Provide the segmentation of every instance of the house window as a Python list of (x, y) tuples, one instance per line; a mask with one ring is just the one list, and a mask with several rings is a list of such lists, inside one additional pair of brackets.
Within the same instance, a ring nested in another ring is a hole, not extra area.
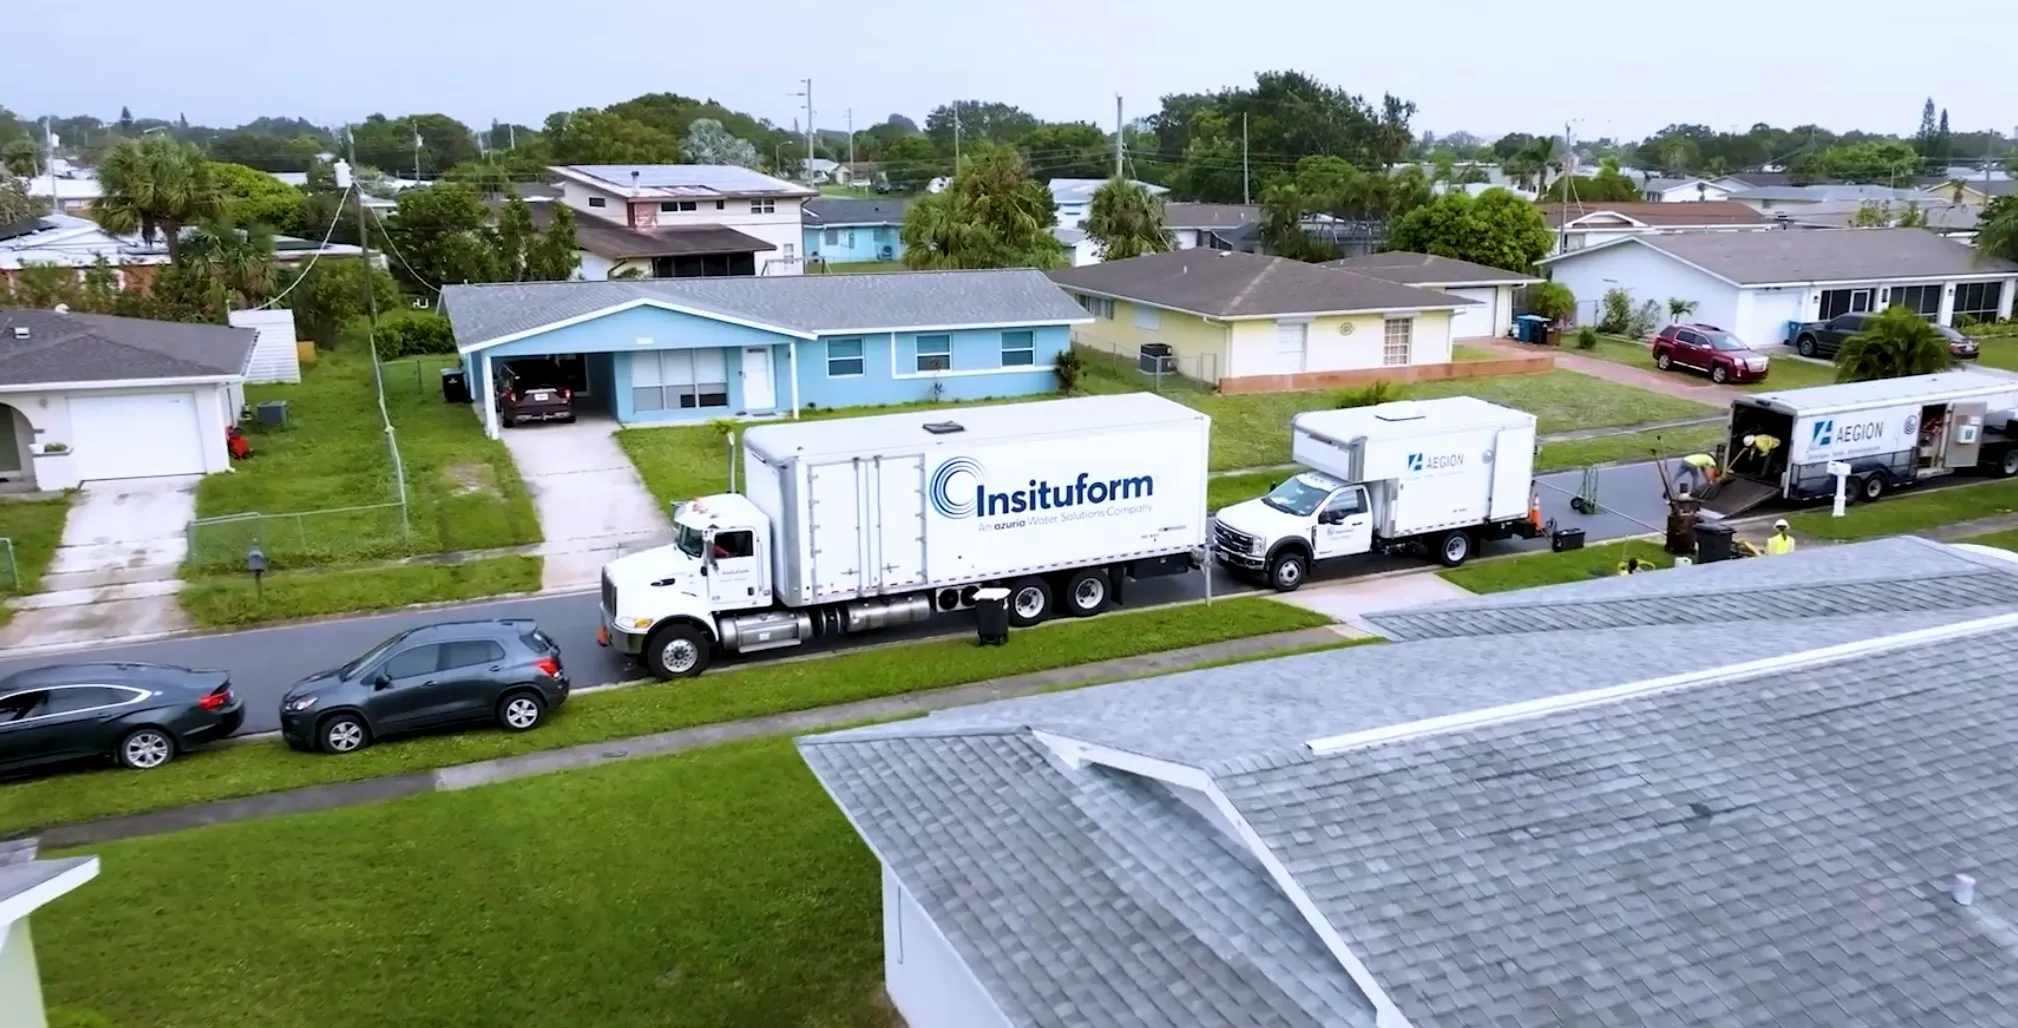
[(1829, 320), (1847, 313), (1863, 313), (1872, 310), (1875, 290), (1868, 288), (1822, 290), (1819, 296), (1820, 316), (1818, 320)]
[(864, 345), (861, 339), (836, 339), (826, 341), (827, 376), (831, 378), (863, 375), (865, 371)]
[(916, 370), (920, 372), (946, 371), (951, 369), (951, 337), (946, 335), (924, 335), (916, 338)]
[(634, 410), (641, 413), (680, 409), (722, 408), (728, 406), (726, 361), (721, 349), (697, 349), (638, 353), (633, 355), (631, 365)]
[(1100, 318), (1111, 320), (1115, 317), (1114, 301), (1108, 298), (1091, 296), (1084, 294), (1077, 294), (1076, 298), (1078, 302), (1084, 309)]
[(1002, 334), (1001, 364), (1005, 367), (1034, 365), (1034, 334), (1030, 331), (1007, 331)]
[(795, 259), (795, 244), (785, 243), (782, 249), (782, 256), (785, 261), (789, 262)]
[(715, 210), (725, 210), (725, 201), (718, 199), (715, 203)]
[(750, 214), (768, 214), (775, 213), (775, 200), (770, 197), (750, 200)]
[(1960, 283), (1956, 289), (1952, 319), (1958, 324), (1964, 324), (1963, 318), (1969, 318), (1969, 323), (1990, 322), (1997, 320), (2002, 294), (2003, 282)]
[(1137, 329), (1147, 331), (1156, 331), (1160, 329), (1160, 312), (1158, 308), (1135, 302), (1131, 305), (1133, 325)]
[(829, 246), (836, 246), (840, 245), (840, 229), (825, 229), (824, 236), (824, 243)]
[(686, 200), (688, 201), (679, 201), (661, 202), (660, 211), (665, 213), (678, 212), (692, 212), (698, 210), (696, 201)]
[(1388, 366), (1405, 366), (1411, 364), (1412, 350), (1412, 331), (1413, 319), (1395, 318), (1385, 320), (1383, 355), (1383, 365)]
[(602, 208), (606, 207), (606, 198), (602, 197), (589, 197), (587, 202), (589, 207), (594, 208)]
[(1887, 306), (1902, 306), (1927, 319), (1932, 320), (1938, 318), (1942, 287), (1938, 285), (1914, 285), (1916, 286), (1894, 287), (1888, 291)]

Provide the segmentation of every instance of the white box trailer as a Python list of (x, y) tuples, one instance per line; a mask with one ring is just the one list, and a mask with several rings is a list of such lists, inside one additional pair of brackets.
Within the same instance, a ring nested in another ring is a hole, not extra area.
[(1278, 485), (1267, 496), (1221, 509), (1215, 522), (1216, 559), (1235, 570), (1264, 576), (1273, 587), (1286, 591), (1300, 587), (1312, 562), (1377, 551), (1424, 548), (1449, 567), (1464, 563), (1481, 539), (1533, 534), (1537, 529), (1530, 517), (1537, 424), (1534, 415), (1468, 396), (1297, 414), (1292, 422), (1292, 459), (1311, 469)]
[(1116, 395), (755, 426), (743, 433), (744, 492), (699, 498), (675, 509), (675, 543), (608, 563), (603, 574), (604, 637), (664, 677), (699, 673), (713, 651), (744, 652), (793, 646), (814, 638), (904, 624), (973, 605), (980, 587), (1007, 586), (1011, 624), (1031, 625), (1058, 612), (1089, 616), (1120, 600), (1128, 580), (1187, 572), (1203, 559), (1207, 535), (1205, 504), (1210, 418), (1193, 409), (1149, 393)]
[(1890, 490), (1962, 471), (1982, 469), (2003, 476), (2018, 474), (2018, 452), (2006, 428), (2018, 404), (2018, 380), (1967, 370), (1755, 394), (1733, 400), (1725, 449), (1728, 476), (1706, 495), (1705, 508), (1728, 517), (1774, 497), (1797, 502), (1833, 497), (1837, 483), (1827, 466), (1838, 461), (1849, 464), (1851, 496), (1862, 501), (1876, 500)]

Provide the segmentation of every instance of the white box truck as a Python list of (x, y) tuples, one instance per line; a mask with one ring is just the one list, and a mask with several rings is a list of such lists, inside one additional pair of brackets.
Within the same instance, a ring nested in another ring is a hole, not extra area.
[(1537, 441), (1534, 415), (1468, 396), (1302, 413), (1292, 419), (1292, 459), (1311, 470), (1292, 476), (1265, 496), (1221, 509), (1214, 522), (1215, 559), (1237, 572), (1262, 578), (1277, 591), (1292, 591), (1304, 583), (1313, 562), (1373, 552), (1425, 550), (1449, 567), (1464, 563), (1482, 539), (1532, 535), (1533, 468)]
[(1007, 586), (1010, 624), (1030, 625), (1059, 613), (1087, 617), (1119, 601), (1130, 579), (1185, 573), (1203, 562), (1207, 538), (1206, 487), (1210, 418), (1195, 410), (1151, 394), (1131, 394), (754, 426), (743, 434), (744, 492), (703, 497), (675, 506), (673, 544), (610, 561), (602, 570), (602, 642), (635, 656), (662, 679), (699, 674), (717, 653), (745, 653), (795, 646), (813, 639), (920, 622), (937, 613), (972, 607), (981, 587)]
[(1877, 501), (1888, 491), (1962, 471), (1981, 470), (2007, 477), (2018, 473), (2018, 451), (2006, 429), (2018, 402), (2018, 381), (1971, 370), (1754, 394), (1733, 400), (1722, 480), (1704, 493), (1705, 509), (1729, 517), (1773, 499), (1801, 502), (1833, 497), (1837, 483), (1827, 466), (1838, 461), (1849, 464), (1848, 493), (1853, 500)]

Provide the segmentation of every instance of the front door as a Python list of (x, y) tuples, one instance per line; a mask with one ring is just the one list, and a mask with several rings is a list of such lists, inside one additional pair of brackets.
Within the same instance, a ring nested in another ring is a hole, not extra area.
[(491, 715), (498, 695), (505, 684), (505, 652), (501, 644), (491, 639), (472, 639), (446, 642), (442, 646), (434, 691), (439, 693), (438, 701), (423, 715), (431, 722), (442, 722), (485, 719)]
[(761, 588), (759, 559), (755, 551), (754, 532), (750, 530), (723, 530), (711, 534), (707, 540), (709, 559), (707, 574), (711, 601), (719, 609), (737, 609), (769, 604), (769, 597)]
[(1277, 344), (1276, 367), (1279, 371), (1292, 372), (1302, 372), (1306, 369), (1309, 324), (1305, 322), (1277, 322)]
[(441, 647), (433, 642), (410, 646), (395, 653), (382, 663), (371, 681), (372, 692), (366, 703), (366, 716), (375, 729), (403, 729), (426, 723), (429, 719), (431, 710), (445, 702), (439, 687), (438, 670)]
[(1314, 548), (1316, 559), (1324, 559), (1364, 553), (1371, 549), (1372, 533), (1371, 513), (1364, 487), (1356, 485), (1343, 488), (1334, 493), (1320, 509), (1315, 530)]
[(767, 347), (744, 348), (741, 368), (743, 403), (744, 410), (753, 412), (774, 410), (777, 406), (771, 350)]

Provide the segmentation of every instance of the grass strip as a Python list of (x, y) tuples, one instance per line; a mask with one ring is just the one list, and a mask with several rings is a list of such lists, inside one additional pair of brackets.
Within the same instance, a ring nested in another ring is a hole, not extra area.
[(1841, 541), (1851, 541), (1918, 532), (1947, 525), (2005, 514), (2018, 508), (2018, 478), (1928, 490), (1889, 497), (1874, 503), (1849, 506), (1844, 516), (1836, 519), (1827, 508), (1790, 515), (1787, 519), (1793, 532), (1800, 537)]
[(1535, 466), (1537, 473), (1615, 462), (1651, 460), (1657, 450), (1671, 459), (1691, 453), (1706, 452), (1722, 439), (1725, 428), (1721, 423), (1599, 436), (1568, 440), (1542, 442)]
[(281, 620), (391, 609), (422, 603), (458, 601), (518, 592), (533, 592), (540, 589), (543, 561), (541, 557), (512, 555), (446, 563), (417, 563), (317, 571), (281, 572), (256, 583), (249, 574), (204, 576), (189, 581), (177, 599), (196, 624), (207, 627), (236, 627)]
[(594, 692), (572, 698), (543, 728), (521, 735), (488, 730), (393, 740), (344, 757), (297, 753), (276, 740), (248, 743), (192, 754), (152, 772), (90, 770), (23, 781), (0, 788), (0, 833), (313, 785), (392, 775), (518, 754), (904, 693), (1329, 624), (1330, 618), (1265, 598), (1243, 597), (1207, 605), (1187, 604), (1057, 623), (1014, 633), (1006, 646), (981, 648), (969, 637), (874, 648), (803, 660), (762, 663), (715, 671), (697, 680)]
[[(36, 594), (59, 545), (71, 503), (71, 495), (67, 495), (37, 500), (0, 500), (0, 537), (9, 540), (10, 548), (0, 548), (0, 597)], [(0, 606), (0, 626), (7, 624), (15, 613), (11, 608)]]
[(1673, 559), (1657, 542), (1634, 539), (1597, 544), (1562, 553), (1548, 552), (1480, 560), (1460, 568), (1438, 572), (1444, 579), (1474, 593), (1492, 593), (1606, 577), (1617, 574), (1619, 565), (1632, 556), (1660, 568), (1671, 567)]

